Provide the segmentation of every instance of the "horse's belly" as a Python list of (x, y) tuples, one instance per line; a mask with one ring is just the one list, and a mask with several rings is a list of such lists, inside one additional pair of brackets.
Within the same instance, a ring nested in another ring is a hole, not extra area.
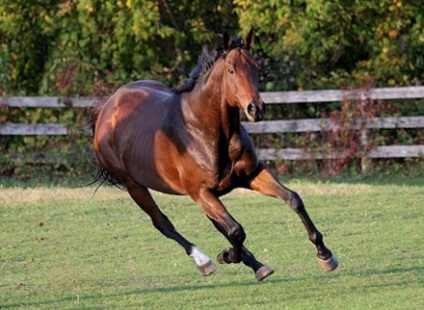
[(140, 183), (142, 185), (152, 190), (167, 194), (176, 195), (185, 195), (186, 193), (182, 189), (175, 187), (175, 184), (168, 184), (165, 182), (158, 182), (158, 179), (149, 180), (149, 178), (141, 178)]
[(130, 177), (139, 184), (153, 190), (169, 194), (182, 195), (186, 193), (181, 185), (177, 171), (172, 166), (164, 167), (161, 165), (161, 161), (152, 149), (150, 152), (145, 152), (141, 151), (130, 153), (131, 156), (124, 156), (122, 161), (126, 163), (126, 170)]

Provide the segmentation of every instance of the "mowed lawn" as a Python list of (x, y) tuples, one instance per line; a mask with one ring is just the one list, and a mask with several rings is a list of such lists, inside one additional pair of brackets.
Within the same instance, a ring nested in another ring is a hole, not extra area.
[[(222, 199), (234, 217), (242, 223), (247, 233), (246, 244), (258, 259), (275, 269), (276, 273), (262, 282), (257, 282), (252, 271), (243, 265), (219, 265), (217, 271), (207, 278), (196, 274), (194, 263), (174, 241), (167, 239), (154, 229), (149, 219), (124, 192), (112, 187), (101, 187), (93, 197), (95, 187), (83, 188), (51, 187), (41, 186), (26, 188), (17, 185), (0, 188), (0, 309), (424, 309), (424, 179), (396, 179), (336, 182), (292, 180), (285, 183), (301, 195), (314, 222), (324, 235), (326, 243), (340, 260), (340, 267), (332, 273), (321, 271), (316, 264), (315, 249), (308, 239), (305, 230), (298, 217), (283, 202), (245, 191), (235, 191)], [(182, 234), (213, 259), (228, 244), (205, 217), (199, 207), (186, 197), (167, 196), (155, 193), (157, 202)]]

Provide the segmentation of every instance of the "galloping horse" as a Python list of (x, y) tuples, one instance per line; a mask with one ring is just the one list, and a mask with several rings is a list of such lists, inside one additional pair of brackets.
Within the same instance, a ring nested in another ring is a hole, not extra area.
[(123, 185), (139, 207), (149, 215), (155, 227), (165, 236), (176, 241), (195, 262), (200, 275), (210, 275), (216, 268), (211, 259), (176, 231), (173, 225), (157, 206), (148, 189), (176, 195), (188, 195), (199, 204), (211, 222), (225, 237), (231, 245), (216, 256), (219, 263), (243, 263), (253, 269), (257, 280), (262, 280), (273, 273), (273, 269), (259, 262), (243, 244), (246, 237), (243, 227), (233, 218), (218, 198), (238, 187), (250, 189), (283, 200), (297, 213), (306, 228), (310, 241), (316, 246), (319, 265), (323, 270), (332, 271), (337, 267), (338, 261), (324, 244), (322, 235), (317, 229), (310, 218), (299, 195), (293, 191), (283, 186), (264, 164), (258, 160), (254, 147), (246, 131), (241, 124), (239, 108), (243, 110), (248, 120), (254, 122), (262, 120), (265, 110), (265, 106), (258, 91), (258, 65), (249, 52), (254, 39), (252, 30), (244, 40), (231, 38), (225, 31), (222, 46), (211, 52), (204, 50), (196, 66), (181, 86), (171, 89), (158, 81), (138, 81), (129, 83), (119, 89), (104, 103), (93, 109), (92, 122), (94, 137), (94, 147), (102, 177), (110, 181)]

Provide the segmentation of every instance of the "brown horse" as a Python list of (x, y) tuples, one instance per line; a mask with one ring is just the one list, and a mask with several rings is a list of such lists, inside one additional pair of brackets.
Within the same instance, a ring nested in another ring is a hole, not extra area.
[(249, 53), (254, 33), (249, 33), (244, 42), (240, 39), (233, 40), (225, 31), (223, 46), (210, 53), (204, 50), (197, 65), (181, 86), (171, 89), (157, 81), (142, 81), (132, 82), (120, 88), (102, 105), (93, 110), (94, 147), (102, 175), (105, 179), (124, 185), (132, 199), (150, 216), (154, 226), (164, 235), (178, 242), (194, 260), (199, 274), (208, 275), (214, 272), (216, 268), (211, 259), (176, 231), (173, 225), (157, 206), (148, 189), (176, 195), (188, 195), (199, 204), (213, 224), (228, 240), (231, 245), (220, 253), (217, 258), (218, 263), (243, 263), (253, 269), (257, 280), (262, 280), (274, 272), (271, 268), (259, 262), (243, 244), (246, 237), (243, 227), (233, 218), (218, 198), (238, 187), (250, 189), (285, 201), (299, 216), (306, 228), (310, 240), (316, 247), (319, 264), (322, 269), (330, 271), (337, 267), (338, 261), (324, 244), (322, 235), (317, 229), (308, 215), (298, 194), (281, 185), (266, 166), (258, 159), (249, 136), (241, 124), (239, 109), (243, 110), (247, 118), (253, 122), (261, 120), (265, 111), (263, 102), (258, 91), (258, 65)]

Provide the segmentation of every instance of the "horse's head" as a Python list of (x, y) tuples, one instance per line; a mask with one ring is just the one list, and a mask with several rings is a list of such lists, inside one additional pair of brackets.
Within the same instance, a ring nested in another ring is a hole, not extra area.
[(225, 100), (230, 106), (242, 108), (249, 121), (255, 122), (262, 120), (265, 110), (265, 106), (263, 101), (260, 97), (258, 89), (258, 73), (259, 69), (256, 62), (249, 52), (250, 47), (253, 42), (253, 31), (250, 31), (242, 45), (240, 41), (231, 39), (227, 32), (224, 33), (224, 49), (225, 51), (223, 59), (223, 77)]

